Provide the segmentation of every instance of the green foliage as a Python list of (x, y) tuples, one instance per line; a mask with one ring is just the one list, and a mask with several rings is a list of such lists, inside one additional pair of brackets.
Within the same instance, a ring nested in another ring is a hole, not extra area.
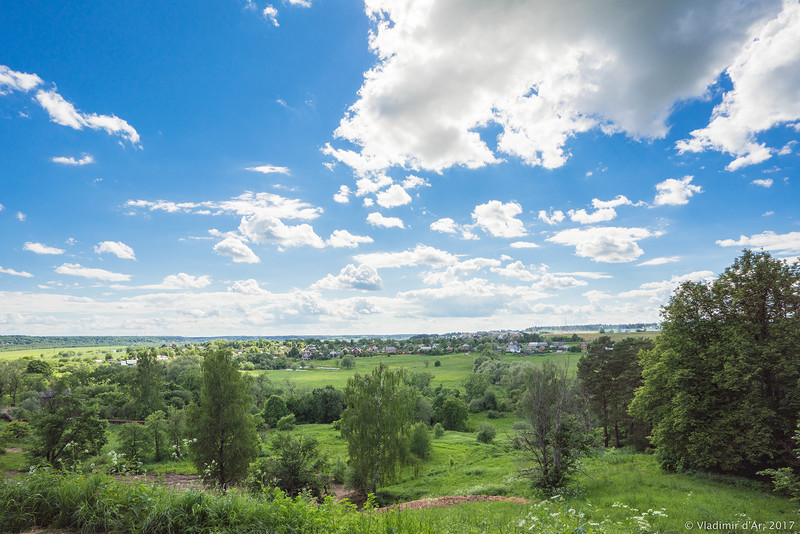
[(41, 360), (32, 360), (28, 362), (26, 368), (26, 372), (30, 374), (39, 374), (47, 376), (51, 375), (53, 371), (52, 366), (48, 362)]
[(364, 493), (374, 493), (381, 483), (394, 480), (399, 466), (407, 456), (408, 445), (405, 432), (413, 417), (414, 395), (403, 383), (403, 371), (391, 371), (384, 365), (379, 365), (368, 375), (355, 374), (349, 381), (345, 392), (346, 406), (341, 419), (342, 436), (347, 440), (350, 463), (353, 468), (355, 488)]
[(142, 420), (155, 411), (164, 408), (162, 392), (163, 384), (163, 365), (156, 358), (156, 353), (153, 349), (139, 353), (135, 370), (135, 379), (132, 384), (132, 393), (135, 417)]
[(26, 438), (30, 433), (30, 426), (28, 422), (17, 420), (15, 420), (8, 423), (2, 433), (3, 436), (15, 440)]
[[(781, 467), (783, 468), (761, 470), (758, 474), (771, 477), (775, 491), (789, 497), (794, 501), (800, 501), (800, 476), (796, 471), (789, 467)], [(800, 421), (793, 438), (797, 446), (794, 450), (794, 454), (798, 461), (800, 461)]]
[(566, 368), (560, 368), (547, 361), (541, 368), (526, 368), (524, 379), (527, 387), (520, 405), (520, 414), (528, 424), (517, 431), (517, 440), (531, 465), (521, 468), (521, 474), (531, 479), (535, 487), (550, 490), (563, 486), (573, 470), (578, 459), (590, 447), (590, 420), (581, 403), (576, 382), (568, 376)]
[(289, 414), (279, 419), (276, 425), (276, 429), (280, 431), (287, 431), (291, 430), (295, 427), (296, 423), (296, 419), (294, 414)]
[(497, 433), (496, 429), (493, 424), (486, 423), (482, 423), (478, 426), (477, 435), (477, 441), (484, 443), (491, 443), (494, 439)]
[(445, 430), (441, 423), (437, 423), (434, 427), (434, 437), (438, 439), (439, 438), (440, 438), (444, 435), (445, 431)]
[(653, 346), (652, 340), (629, 338), (614, 343), (609, 336), (602, 336), (592, 343), (587, 353), (578, 361), (577, 374), (589, 395), (589, 401), (603, 428), (604, 446), (608, 447), (613, 434), (615, 447), (631, 444), (642, 450), (646, 445), (647, 426), (641, 421), (629, 415), (627, 409), (633, 399), (635, 391), (642, 383), (639, 355), (641, 351), (652, 350)]
[(190, 448), (194, 462), (206, 483), (226, 490), (229, 485), (243, 478), (251, 461), (258, 455), (259, 445), (255, 419), (250, 413), (253, 400), (247, 379), (239, 372), (227, 349), (212, 349), (206, 353), (203, 364), (203, 383), (199, 405), (189, 406), (186, 420), (188, 433), (192, 440)]
[(356, 359), (352, 354), (347, 354), (341, 358), (340, 363), (340, 367), (344, 369), (353, 369), (356, 365)]
[(435, 360), (434, 365), (434, 367), (440, 367), (441, 365), (441, 361), (439, 360)]
[(148, 434), (144, 425), (133, 422), (122, 425), (119, 433), (120, 447), (120, 452), (129, 460), (134, 463), (142, 461), (147, 447), (149, 444)]
[(273, 394), (267, 400), (265, 404), (263, 415), (265, 421), (270, 427), (274, 427), (280, 419), (286, 416), (289, 412), (285, 401), (281, 396)]
[(442, 404), (438, 417), (446, 430), (465, 431), (468, 412), (468, 408), (465, 402), (461, 399), (450, 396), (446, 398)]
[(748, 474), (764, 468), (792, 464), (791, 439), (800, 411), (800, 351), (796, 348), (800, 334), (800, 264), (773, 259), (768, 253), (746, 251), (712, 283), (685, 282), (673, 295), (663, 311), (662, 333), (657, 339), (654, 349), (645, 353), (642, 361), (644, 384), (637, 392), (630, 412), (652, 423), (652, 440), (662, 467), (671, 470), (692, 469)]
[(106, 424), (98, 419), (92, 409), (73, 396), (65, 394), (57, 393), (52, 398), (42, 399), (42, 408), (31, 417), (32, 444), (29, 451), (33, 461), (41, 461), (58, 468), (69, 468), (86, 458), (99, 454), (101, 448), (106, 442)]
[(145, 431), (146, 429), (148, 443), (153, 454), (153, 458), (155, 462), (160, 462), (169, 456), (168, 448), (169, 446), (169, 424), (167, 421), (165, 412), (159, 410), (150, 415), (146, 418)]
[(328, 488), (327, 465), (324, 459), (320, 456), (315, 438), (305, 437), (294, 438), (286, 434), (280, 433), (273, 436), (269, 445), (271, 452), (268, 458), (258, 458), (250, 467), (246, 485), (251, 491), (262, 492), (271, 487), (277, 487), (291, 497), (296, 497), (303, 491), (320, 501)]
[(427, 459), (430, 457), (431, 449), (431, 440), (427, 425), (423, 423), (416, 423), (411, 428), (410, 433), (409, 431), (410, 442), (409, 446), (410, 452), (420, 459)]

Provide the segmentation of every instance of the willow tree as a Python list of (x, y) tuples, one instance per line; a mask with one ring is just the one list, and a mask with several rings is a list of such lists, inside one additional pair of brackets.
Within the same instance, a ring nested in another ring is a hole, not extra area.
[(712, 283), (688, 282), (678, 288), (662, 311), (664, 321), (654, 349), (645, 352), (642, 359), (644, 384), (637, 392), (631, 408), (632, 413), (653, 423), (652, 440), (663, 468), (671, 470), (699, 469), (752, 475), (756, 470), (792, 463), (792, 438), (800, 409), (800, 264), (778, 260), (763, 252), (746, 251)]
[(207, 484), (219, 487), (223, 490), (246, 475), (249, 464), (259, 454), (259, 439), (257, 434), (255, 417), (251, 415), (253, 397), (246, 377), (239, 372), (237, 364), (232, 360), (230, 350), (215, 347), (206, 354), (203, 363), (203, 381), (199, 404), (189, 406), (186, 420), (188, 434), (192, 440), (190, 447), (193, 461)]
[(414, 394), (403, 382), (403, 370), (393, 371), (381, 363), (368, 375), (356, 374), (349, 379), (345, 392), (345, 408), (341, 418), (341, 432), (347, 441), (350, 463), (353, 468), (355, 489), (365, 493), (375, 492), (381, 483), (395, 480), (398, 469), (407, 458), (409, 444), (407, 432), (413, 420)]

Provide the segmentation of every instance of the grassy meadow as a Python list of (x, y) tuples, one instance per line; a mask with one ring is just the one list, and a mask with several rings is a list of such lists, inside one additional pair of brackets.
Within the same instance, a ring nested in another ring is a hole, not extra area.
[(76, 358), (89, 357), (93, 359), (102, 359), (105, 353), (116, 349), (119, 352), (114, 356), (120, 357), (120, 352), (124, 354), (126, 346), (92, 346), (90, 347), (41, 348), (37, 349), (0, 350), (0, 360), (14, 360), (26, 357), (31, 358), (42, 358), (46, 360), (55, 360), (59, 359), (58, 352), (69, 351), (75, 352)]

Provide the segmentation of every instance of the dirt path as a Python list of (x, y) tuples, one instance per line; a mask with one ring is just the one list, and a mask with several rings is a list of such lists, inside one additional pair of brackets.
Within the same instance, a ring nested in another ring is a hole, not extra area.
[(444, 508), (458, 505), (466, 503), (483, 502), (513, 502), (523, 504), (530, 503), (530, 500), (517, 497), (488, 496), (482, 495), (466, 495), (464, 496), (446, 496), (433, 498), (423, 499), (402, 503), (392, 505), (378, 509), (379, 511), (400, 510), (411, 510), (435, 507)]

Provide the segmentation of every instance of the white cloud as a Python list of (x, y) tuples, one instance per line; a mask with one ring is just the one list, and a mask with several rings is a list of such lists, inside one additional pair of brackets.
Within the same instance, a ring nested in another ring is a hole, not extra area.
[[(0, 265), (0, 273), (29, 278), (34, 276), (30, 273), (25, 271), (17, 271), (13, 269), (9, 268), (4, 268)], [(0, 76), (2, 76), (2, 72), (0, 69)]]
[(64, 253), (65, 251), (61, 249), (54, 247), (48, 246), (38, 242), (26, 242), (23, 246), (23, 250), (31, 251), (37, 254), (48, 255), (59, 255)]
[(16, 214), (16, 218), (21, 222), (25, 222), (27, 217), (23, 212), (19, 211)]
[(575, 210), (569, 210), (568, 214), (573, 222), (577, 222), (583, 224), (590, 224), (609, 221), (614, 219), (618, 213), (612, 208), (604, 208), (595, 211), (589, 215), (585, 209)]
[(216, 244), (212, 249), (220, 255), (230, 256), (234, 263), (258, 263), (261, 261), (250, 248), (237, 237), (229, 236), (222, 241)]
[(373, 239), (368, 236), (355, 235), (346, 230), (334, 230), (333, 232), (327, 241), (327, 244), (335, 248), (355, 248), (362, 243), (372, 243)]
[(451, 265), (458, 262), (457, 257), (447, 252), (430, 246), (418, 244), (413, 250), (408, 250), (401, 252), (388, 252), (363, 254), (354, 256), (354, 260), (362, 264), (374, 266), (376, 269), (385, 268), (416, 266), (422, 265), (439, 266)]
[(686, 176), (680, 180), (670, 178), (660, 183), (656, 184), (657, 193), (654, 202), (654, 206), (669, 205), (685, 205), (694, 194), (704, 192), (700, 186), (691, 184), (693, 176)]
[(317, 248), (321, 248), (325, 246), (324, 242), (314, 231), (313, 227), (308, 224), (293, 225), (287, 225), (278, 218), (272, 215), (268, 209), (249, 216), (243, 217), (238, 229), (241, 235), (255, 243), (264, 243), (271, 242), (283, 247), (311, 246)]
[(257, 193), (248, 191), (240, 195), (224, 201), (182, 202), (178, 203), (164, 200), (151, 201), (145, 200), (128, 200), (124, 205), (133, 208), (142, 208), (152, 211), (164, 211), (170, 213), (180, 213), (213, 214), (232, 213), (238, 215), (253, 215), (259, 213), (268, 213), (277, 218), (311, 220), (320, 216), (324, 212), (322, 208), (313, 206), (297, 199), (290, 199), (276, 194), (263, 192)]
[(143, 289), (161, 289), (168, 290), (191, 289), (201, 289), (211, 284), (211, 277), (208, 275), (194, 276), (182, 272), (175, 274), (169, 275), (164, 278), (161, 283), (158, 284), (139, 286)]
[(83, 114), (54, 90), (46, 91), (39, 90), (36, 94), (36, 98), (39, 103), (48, 113), (52, 121), (60, 125), (69, 127), (80, 131), (85, 127), (95, 130), (104, 130), (111, 135), (117, 135), (127, 140), (134, 145), (139, 145), (140, 137), (136, 130), (124, 120), (113, 115)]
[(43, 83), (42, 79), (34, 74), (29, 74), (11, 70), (10, 68), (4, 65), (0, 65), (0, 96), (7, 94), (14, 91), (18, 91), (27, 92), (37, 87)]
[(276, 27), (280, 27), (277, 19), (278, 11), (271, 5), (267, 5), (262, 12), (262, 16)]
[(617, 296), (621, 298), (647, 298), (654, 302), (659, 302), (664, 300), (680, 285), (685, 282), (701, 282), (708, 281), (714, 278), (715, 274), (711, 271), (697, 271), (683, 275), (677, 276), (672, 276), (670, 280), (644, 283), (638, 289), (622, 292)]
[(596, 198), (592, 200), (592, 204), (594, 208), (599, 210), (601, 209), (614, 208), (619, 207), (625, 205), (638, 205), (642, 203), (635, 204), (631, 201), (624, 195), (619, 195), (612, 200), (606, 201), (602, 201)]
[(777, 155), (782, 156), (789, 155), (793, 153), (793, 148), (798, 142), (794, 140), (790, 141), (783, 146), (778, 152), (777, 150)]
[(553, 212), (551, 208), (551, 214), (548, 215), (547, 211), (541, 210), (538, 213), (538, 218), (544, 222), (549, 225), (554, 225), (558, 224), (564, 220), (565, 216), (563, 212), (559, 210), (554, 211)]
[(79, 264), (65, 263), (55, 269), (56, 273), (86, 278), (112, 282), (126, 281), (130, 280), (131, 276), (126, 274), (115, 273), (104, 269), (83, 267)]
[(472, 217), (476, 224), (493, 236), (506, 238), (526, 236), (524, 225), (516, 216), (522, 213), (522, 208), (518, 203), (514, 202), (504, 203), (496, 200), (492, 200), (486, 203), (476, 206), (472, 214)]
[(756, 234), (748, 237), (743, 235), (737, 240), (732, 239), (718, 240), (716, 244), (723, 247), (730, 247), (734, 246), (739, 247), (760, 248), (781, 253), (796, 253), (800, 252), (800, 232), (791, 232), (784, 234), (777, 234), (771, 231), (766, 231), (760, 234)]
[(260, 166), (252, 167), (245, 168), (245, 170), (262, 173), (263, 174), (273, 174), (273, 173), (289, 175), (290, 173), (290, 169), (286, 167), (275, 166), (271, 165), (264, 165)]
[(606, 227), (595, 227), (586, 229), (571, 229), (562, 231), (547, 239), (548, 241), (569, 246), (575, 246), (577, 256), (586, 257), (598, 262), (615, 263), (621, 263), (633, 261), (644, 253), (638, 245), (638, 241), (648, 237), (661, 235), (642, 228)]
[(261, 288), (255, 279), (246, 279), (248, 280), (236, 281), (228, 289), (229, 292), (238, 293), (248, 295), (259, 295), (261, 296), (270, 294), (270, 292)]
[(4, 205), (0, 204), (0, 211), (3, 211), (5, 209)]
[(430, 224), (430, 229), (436, 231), (443, 233), (456, 233), (458, 230), (458, 226), (452, 218), (442, 218)]
[(494, 268), (501, 266), (501, 261), (494, 259), (478, 257), (458, 262), (448, 266), (442, 271), (433, 271), (425, 274), (423, 278), (424, 283), (429, 284), (438, 284), (445, 285), (457, 280), (461, 277), (478, 271), (486, 267)]
[(527, 282), (531, 282), (540, 278), (539, 273), (534, 273), (527, 269), (521, 261), (517, 261), (502, 267), (492, 267), (491, 271), (504, 277), (518, 279)]
[(370, 198), (364, 198), (363, 201), (363, 206), (366, 207), (372, 207), (374, 204), (374, 199)]
[(357, 187), (356, 196), (360, 197), (369, 194), (377, 193), (380, 190), (392, 184), (393, 180), (389, 177), (383, 174), (360, 178), (356, 183)]
[(496, 152), (518, 157), (528, 164), (553, 168), (563, 165), (569, 155), (564, 148), (568, 138), (601, 124), (606, 133), (623, 131), (634, 137), (662, 137), (667, 131), (666, 121), (677, 101), (705, 95), (706, 89), (733, 60), (750, 35), (748, 29), (780, 10), (779, 0), (731, 4), (722, 0), (666, 2), (644, 9), (633, 0), (605, 6), (589, 0), (566, 3), (553, 0), (538, 2), (496, 1), (478, 5), (451, 0), (399, 4), (392, 0), (370, 0), (366, 11), (375, 24), (369, 43), (378, 61), (365, 75), (358, 99), (342, 119), (334, 135), (358, 147), (354, 150), (326, 146), (323, 151), (364, 175), (394, 166), (439, 172), (453, 166), (478, 167), (499, 161), (477, 130), (490, 124), (500, 126)]
[(773, 184), (773, 180), (769, 178), (765, 179), (755, 179), (750, 182), (753, 184), (762, 187), (766, 188), (770, 188)]
[(81, 166), (89, 164), (94, 163), (94, 158), (90, 155), (84, 154), (80, 159), (76, 159), (73, 157), (63, 157), (65, 156), (53, 157), (51, 160), (55, 163), (66, 165), (75, 166)]
[(366, 219), (372, 226), (391, 228), (392, 227), (405, 228), (403, 221), (397, 217), (386, 217), (381, 214), (377, 212), (369, 213)]
[(122, 259), (127, 259), (136, 260), (133, 249), (129, 246), (121, 242), (105, 241), (97, 244), (94, 248), (94, 252), (97, 254), (110, 253)]
[(414, 175), (408, 175), (402, 184), (402, 187), (406, 189), (414, 189), (422, 187), (430, 187), (430, 183), (424, 178)]
[(519, 241), (515, 241), (517, 242), (512, 242), (509, 246), (513, 248), (537, 248), (540, 246), (539, 245), (533, 242)]
[(412, 201), (411, 197), (400, 185), (394, 184), (384, 191), (377, 193), (376, 197), (378, 205), (379, 205), (385, 208), (390, 208), (408, 204)]
[(293, 6), (304, 7), (309, 8), (307, 7), (311, 7), (311, 0), (288, 0), (288, 3)]
[(648, 260), (637, 264), (637, 266), (652, 266), (678, 262), (682, 258), (679, 256), (672, 256), (670, 257), (659, 257)]
[(350, 188), (346, 185), (341, 185), (338, 192), (334, 195), (333, 200), (338, 203), (349, 203), (349, 196), (351, 192)]
[(330, 274), (315, 283), (310, 287), (314, 289), (343, 290), (352, 289), (367, 291), (376, 291), (382, 289), (382, 280), (375, 267), (368, 265), (360, 265), (357, 267), (351, 264), (349, 264), (342, 269), (338, 275), (334, 276)]
[(706, 150), (720, 151), (736, 157), (726, 168), (731, 171), (767, 160), (775, 150), (758, 141), (756, 135), (778, 125), (790, 123), (800, 118), (800, 3), (790, 0), (783, 2), (783, 10), (773, 19), (757, 28), (752, 37), (728, 66), (726, 71), (734, 88), (723, 95), (722, 102), (714, 108), (709, 124), (705, 127), (691, 132), (691, 138), (679, 141), (676, 146), (680, 152), (702, 152)]
[(612, 276), (606, 273), (600, 272), (596, 272), (576, 271), (578, 272), (558, 273), (553, 273), (556, 275), (565, 276), (569, 276), (585, 278), (594, 279), (605, 279), (612, 278)]

